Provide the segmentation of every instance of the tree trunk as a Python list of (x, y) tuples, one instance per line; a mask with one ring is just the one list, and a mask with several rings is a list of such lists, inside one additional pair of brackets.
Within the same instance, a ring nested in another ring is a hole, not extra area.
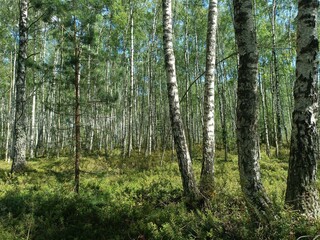
[(15, 51), (11, 52), (11, 62), (10, 60), (11, 66), (11, 79), (10, 88), (8, 94), (8, 111), (7, 130), (6, 140), (5, 151), (5, 160), (6, 162), (10, 162), (10, 154), (9, 143), (11, 139), (11, 131), (12, 133), (11, 125), (12, 121), (11, 118), (13, 117), (14, 111), (14, 98), (11, 96), (14, 96), (15, 90), (15, 76), (16, 56), (16, 42), (14, 45), (14, 50)]
[(266, 102), (266, 98), (264, 93), (263, 82), (261, 78), (261, 75), (259, 75), (259, 84), (260, 94), (262, 105), (262, 116), (263, 120), (264, 130), (265, 139), (264, 139), (266, 147), (266, 153), (269, 158), (270, 156), (270, 151), (269, 134), (269, 129), (268, 124), (266, 111), (267, 107)]
[[(274, 92), (274, 96), (276, 116), (276, 129), (277, 127), (276, 135), (278, 146), (278, 151), (281, 149), (282, 141), (281, 116), (281, 112), (280, 93), (280, 86), (279, 75), (277, 58), (276, 51), (276, 34), (275, 30), (276, 18), (276, 9), (277, 7), (276, 0), (273, 0), (272, 5), (272, 14), (271, 18), (272, 32), (272, 52), (273, 66)], [(277, 156), (279, 155), (278, 153)]]
[(77, 38), (77, 33), (76, 18), (77, 17), (73, 16), (74, 20), (74, 54), (75, 60), (74, 73), (75, 81), (74, 79), (75, 89), (75, 184), (74, 191), (79, 194), (80, 178), (80, 154), (81, 150), (80, 133), (80, 47)]
[[(201, 131), (203, 128), (203, 118), (201, 112), (202, 114), (202, 98), (199, 96), (203, 95), (201, 93), (200, 85), (197, 81), (196, 83), (196, 96), (197, 94), (196, 114), (199, 120), (201, 121), (197, 121), (196, 126), (196, 144), (200, 144), (202, 137)], [(199, 53), (198, 34), (196, 28), (195, 26), (195, 28), (195, 72), (195, 78), (202, 74), (201, 73), (201, 72), (199, 64)]]
[(271, 63), (270, 68), (270, 85), (272, 86), (271, 99), (271, 112), (272, 118), (273, 134), (273, 138), (275, 149), (276, 158), (277, 157), (279, 157), (279, 150), (278, 133), (277, 123), (276, 114), (276, 95), (274, 79), (273, 71), (273, 67), (272, 64), (274, 63)]
[[(189, 66), (190, 62), (189, 49), (189, 29), (188, 31), (189, 22), (188, 15), (186, 16), (185, 25), (184, 46), (184, 61), (185, 77), (184, 75), (185, 81), (185, 92), (186, 90), (185, 99), (185, 108), (184, 117), (185, 129), (189, 150), (189, 152), (192, 153), (192, 143), (190, 131), (190, 124), (191, 124), (190, 120), (190, 116), (191, 114), (190, 109), (192, 106), (191, 102), (192, 94), (190, 91), (190, 99), (189, 96), (188, 86), (190, 81)], [(185, 2), (185, 11), (187, 12), (189, 8), (189, 1), (187, 0)]]
[(172, 16), (172, 11), (171, 0), (163, 0), (163, 39), (164, 47), (165, 63), (165, 67), (167, 75), (167, 84), (170, 115), (173, 136), (179, 164), (180, 173), (182, 178), (184, 193), (187, 198), (187, 203), (193, 205), (198, 200), (199, 196), (199, 191), (197, 187), (193, 171), (192, 166), (190, 155), (188, 148), (181, 115), (176, 75), (175, 58), (173, 49)]
[(260, 176), (260, 168), (258, 160), (259, 159), (258, 130), (257, 122), (258, 120), (258, 97), (257, 84), (258, 62), (258, 54), (254, 24), (252, 12), (252, 0), (234, 0), (235, 24), (235, 33), (239, 54), (238, 83), (238, 87), (237, 94), (238, 98), (237, 105), (237, 134), (238, 156), (238, 161), (240, 176), (240, 181), (241, 187), (246, 199), (248, 207), (252, 217), (259, 221), (267, 221), (271, 215), (270, 202), (263, 187)]
[[(34, 158), (35, 139), (36, 131), (36, 103), (37, 99), (36, 88), (36, 77), (37, 75), (35, 70), (33, 70), (33, 80), (32, 99), (32, 107), (31, 116), (30, 135), (30, 139), (29, 148), (30, 158)], [(37, 62), (36, 47), (36, 36), (37, 32), (35, 30), (34, 35), (34, 42), (33, 40), (34, 46), (34, 48), (33, 55), (34, 53), (33, 60), (35, 64)]]
[(210, 0), (209, 3), (208, 21), (207, 38), (206, 62), (206, 66), (204, 102), (204, 114), (203, 119), (204, 123), (203, 130), (203, 159), (201, 173), (200, 187), (201, 191), (205, 198), (209, 198), (212, 196), (214, 189), (214, 165), (215, 143), (215, 136), (214, 129), (215, 131), (214, 112), (214, 100), (216, 65), (216, 42), (217, 22), (217, 18), (218, 8), (217, 10), (218, 0)]
[(13, 148), (12, 157), (13, 161), (12, 165), (11, 172), (17, 172), (21, 171), (25, 168), (26, 164), (26, 147), (27, 143), (26, 134), (26, 69), (27, 53), (28, 31), (27, 21), (28, 15), (28, 0), (20, 0), (20, 9), (19, 32), (19, 41), (18, 62), (16, 84), (16, 105), (14, 126), (13, 137)]
[(134, 31), (133, 26), (134, 28), (133, 21), (133, 6), (131, 0), (130, 2), (130, 41), (131, 45), (130, 52), (130, 83), (129, 102), (129, 116), (128, 122), (129, 120), (128, 127), (128, 145), (127, 156), (130, 157), (133, 143), (132, 144), (133, 138), (133, 102), (134, 102), (133, 98), (134, 92), (134, 38), (133, 33)]
[(155, 10), (152, 27), (152, 35), (150, 41), (148, 56), (149, 63), (148, 64), (149, 81), (148, 100), (148, 128), (146, 149), (145, 154), (146, 156), (151, 155), (152, 148), (153, 130), (154, 123), (153, 120), (153, 79), (154, 77), (153, 68), (154, 52), (153, 54), (154, 49), (156, 32), (156, 26), (157, 8), (155, 8)]
[[(121, 112), (122, 112), (122, 122), (121, 126), (122, 144), (122, 156), (123, 158), (126, 156), (127, 152), (127, 136), (128, 128), (127, 111), (126, 111), (128, 104), (128, 97), (127, 99), (128, 91), (128, 86), (126, 79), (124, 79), (125, 83), (124, 90), (124, 105)], [(127, 73), (127, 70), (126, 71)]]
[(222, 70), (221, 67), (221, 63), (220, 65), (221, 72), (222, 76), (220, 82), (221, 83), (217, 83), (218, 94), (219, 98), (219, 105), (220, 119), (222, 131), (222, 139), (224, 151), (224, 160), (225, 162), (228, 161), (228, 135), (227, 126), (226, 115), (227, 111), (226, 104), (226, 98), (225, 83), (223, 79), (227, 79), (225, 73), (222, 73), (223, 72), (221, 71), (225, 71), (224, 69)]
[[(222, 139), (224, 151), (224, 161), (228, 161), (228, 136), (227, 125), (227, 121), (226, 117), (227, 113), (226, 88), (226, 81), (223, 80), (228, 78), (225, 66), (224, 61), (221, 61), (217, 64), (219, 64), (219, 70), (220, 72), (218, 80), (217, 87), (219, 99), (218, 103), (219, 103), (220, 120), (221, 124), (222, 132)], [(221, 53), (221, 55), (224, 56), (224, 52), (219, 42), (218, 46)]]
[(296, 71), (296, 79), (294, 87), (294, 108), (292, 120), (292, 132), (286, 195), (285, 200), (287, 205), (311, 218), (318, 218), (320, 214), (319, 195), (316, 185), (317, 162), (318, 158), (318, 136), (316, 124), (318, 107), (317, 96), (317, 58), (318, 50), (317, 27), (318, 1), (314, 0), (309, 1), (299, 0), (298, 3), (297, 29), (297, 48)]

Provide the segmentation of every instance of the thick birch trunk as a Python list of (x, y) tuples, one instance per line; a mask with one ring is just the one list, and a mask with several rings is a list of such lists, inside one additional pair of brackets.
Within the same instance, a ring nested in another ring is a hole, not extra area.
[(16, 84), (16, 105), (14, 126), (13, 139), (13, 148), (12, 157), (13, 161), (12, 165), (11, 172), (18, 172), (24, 169), (26, 165), (26, 147), (27, 143), (26, 138), (26, 67), (27, 53), (28, 31), (27, 21), (28, 15), (28, 0), (20, 0), (20, 10), (19, 33), (19, 41), (18, 62)]
[(258, 53), (252, 11), (252, 0), (234, 0), (235, 24), (235, 32), (239, 55), (238, 82), (238, 87), (237, 94), (238, 98), (237, 105), (237, 133), (238, 155), (238, 161), (240, 176), (240, 181), (241, 187), (246, 199), (248, 207), (252, 216), (258, 220), (263, 221), (268, 219), (270, 215), (270, 202), (263, 187), (260, 176), (260, 168), (258, 160), (259, 159), (258, 128), (257, 124), (258, 120), (258, 96), (257, 85), (258, 63)]
[(292, 131), (288, 175), (286, 195), (285, 201), (287, 205), (311, 218), (318, 218), (320, 215), (319, 194), (316, 185), (317, 162), (319, 157), (318, 150), (317, 115), (318, 110), (317, 93), (317, 79), (318, 71), (317, 59), (318, 49), (317, 28), (318, 0), (309, 1), (299, 0), (298, 3), (297, 29), (297, 48), (296, 71), (296, 79), (294, 87), (294, 109), (292, 117)]

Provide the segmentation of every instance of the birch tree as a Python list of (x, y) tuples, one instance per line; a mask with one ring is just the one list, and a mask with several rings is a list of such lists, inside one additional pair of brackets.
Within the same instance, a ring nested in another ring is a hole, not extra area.
[(21, 171), (25, 168), (26, 164), (26, 147), (27, 143), (26, 138), (26, 98), (26, 68), (27, 54), (28, 32), (28, 28), (27, 24), (28, 20), (28, 0), (21, 0), (20, 3), (19, 31), (19, 46), (17, 63), (18, 63), (17, 69), (16, 82), (16, 104), (14, 125), (13, 136), (13, 147), (12, 158), (13, 160), (12, 165), (11, 172), (17, 172)]
[(318, 71), (317, 59), (318, 49), (317, 24), (318, 4), (317, 0), (308, 1), (304, 0), (298, 0), (297, 31), (297, 47), (296, 70), (296, 79), (294, 87), (294, 108), (292, 118), (292, 130), (287, 185), (285, 201), (287, 205), (311, 218), (318, 218), (320, 214), (319, 195), (316, 185), (317, 162), (319, 157), (318, 152), (317, 114), (318, 110), (317, 89)]
[(80, 162), (81, 146), (80, 129), (81, 125), (80, 112), (80, 51), (81, 51), (79, 42), (77, 36), (76, 16), (73, 16), (74, 26), (74, 33), (73, 37), (74, 45), (74, 57), (75, 61), (74, 66), (74, 73), (75, 81), (74, 79), (75, 91), (75, 116), (74, 114), (75, 120), (75, 185), (74, 190), (77, 194), (79, 192), (79, 188), (80, 182), (79, 178), (80, 174)]
[(237, 95), (238, 99), (237, 104), (237, 136), (238, 158), (238, 163), (240, 175), (240, 182), (242, 190), (246, 199), (247, 205), (253, 218), (264, 221), (268, 219), (270, 215), (270, 202), (266, 194), (260, 178), (259, 154), (258, 127), (257, 125), (258, 115), (258, 109), (259, 105), (258, 98), (257, 80), (258, 68), (258, 52), (252, 10), (252, 0), (234, 0), (235, 35), (239, 53), (238, 84)]
[(203, 160), (201, 173), (200, 188), (202, 192), (205, 197), (209, 197), (213, 193), (214, 169), (215, 137), (214, 130), (215, 130), (214, 113), (214, 88), (215, 84), (216, 62), (216, 41), (217, 19), (217, 11), (218, 13), (217, 4), (218, 0), (210, 0), (209, 4), (208, 21), (207, 38), (206, 67), (204, 95), (204, 113), (203, 120), (204, 118), (203, 135)]
[(197, 187), (193, 171), (191, 159), (189, 151), (183, 126), (180, 108), (178, 89), (176, 74), (175, 59), (173, 45), (172, 13), (172, 5), (171, 0), (163, 0), (163, 42), (164, 46), (165, 66), (167, 78), (167, 86), (169, 103), (170, 117), (173, 136), (178, 159), (179, 167), (183, 184), (184, 194), (188, 199), (188, 203), (194, 204), (199, 197), (199, 191)]
[(133, 3), (134, 2), (130, 1), (130, 80), (129, 101), (129, 107), (128, 112), (129, 110), (128, 127), (128, 147), (127, 156), (130, 158), (133, 145), (133, 115), (134, 107), (133, 109), (134, 95), (134, 28)]
[(275, 32), (276, 24), (276, 18), (277, 4), (276, 0), (273, 0), (272, 3), (271, 25), (272, 33), (272, 53), (273, 71), (271, 75), (272, 76), (273, 88), (273, 102), (275, 114), (275, 121), (274, 119), (275, 125), (274, 127), (275, 131), (275, 136), (276, 154), (277, 158), (279, 156), (279, 152), (281, 148), (282, 142), (281, 116), (280, 92), (280, 81), (279, 77), (278, 60), (276, 52), (276, 30)]

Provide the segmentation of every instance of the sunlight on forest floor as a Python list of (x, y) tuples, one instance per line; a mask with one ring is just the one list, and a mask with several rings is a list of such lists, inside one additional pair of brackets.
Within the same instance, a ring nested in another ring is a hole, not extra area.
[[(212, 210), (207, 212), (195, 211), (188, 211), (183, 204), (182, 189), (180, 175), (177, 164), (168, 150), (161, 161), (162, 153), (158, 152), (148, 157), (134, 153), (130, 159), (122, 159), (120, 153), (112, 153), (107, 160), (99, 156), (82, 158), (81, 165), (80, 192), (79, 196), (73, 193), (73, 159), (65, 157), (48, 159), (42, 158), (29, 160), (27, 171), (23, 174), (10, 176), (10, 164), (3, 161), (0, 164), (0, 239), (136, 239), (295, 239), (303, 235), (315, 236), (320, 234), (320, 222), (311, 223), (284, 209), (283, 205), (286, 183), (288, 150), (284, 150), (279, 159), (273, 157), (267, 158), (265, 154), (261, 153), (261, 164), (263, 183), (274, 205), (279, 217), (267, 227), (256, 227), (250, 221), (240, 189), (237, 161), (237, 155), (230, 154), (226, 163), (222, 152), (216, 152), (215, 186), (216, 190), (212, 202)], [(193, 153), (193, 160), (196, 176), (200, 177), (201, 153), (200, 148)]]

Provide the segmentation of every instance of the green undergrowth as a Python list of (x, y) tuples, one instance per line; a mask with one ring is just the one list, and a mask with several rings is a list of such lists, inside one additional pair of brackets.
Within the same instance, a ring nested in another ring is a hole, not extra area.
[[(277, 216), (269, 226), (257, 226), (250, 221), (243, 197), (240, 190), (237, 162), (237, 156), (230, 154), (226, 163), (222, 150), (216, 152), (215, 191), (212, 201), (212, 209), (205, 211), (198, 210), (190, 211), (185, 206), (182, 194), (181, 179), (176, 161), (169, 151), (164, 154), (157, 152), (148, 157), (134, 152), (131, 158), (123, 159), (120, 152), (114, 151), (107, 156), (82, 157), (81, 162), (80, 195), (73, 194), (73, 159), (69, 158), (50, 159), (42, 158), (29, 160), (28, 167), (25, 173), (17, 175), (9, 175), (10, 163), (0, 162), (0, 239), (8, 240), (13, 239), (113, 239), (197, 239), (296, 239), (302, 236), (307, 236), (311, 239), (320, 234), (320, 222), (310, 222), (289, 211), (284, 210), (283, 203), (287, 170), (287, 158), (283, 156), (278, 159), (272, 156), (269, 158), (261, 152), (261, 162), (262, 176), (265, 187), (274, 205)], [(196, 176), (200, 176), (201, 160), (201, 149), (194, 148), (193, 161)]]

